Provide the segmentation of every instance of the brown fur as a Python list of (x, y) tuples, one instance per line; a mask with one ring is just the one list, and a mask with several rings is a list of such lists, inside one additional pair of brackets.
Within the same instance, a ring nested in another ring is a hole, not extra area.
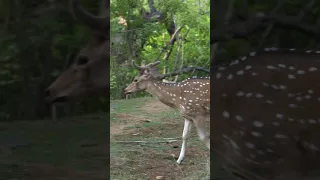
[(320, 169), (320, 143), (319, 139), (320, 131), (320, 115), (319, 111), (320, 99), (320, 54), (316, 52), (302, 52), (286, 50), (267, 49), (271, 52), (263, 52), (244, 57), (232, 62), (229, 66), (217, 67), (213, 75), (213, 88), (211, 93), (213, 96), (211, 117), (212, 137), (211, 146), (214, 151), (223, 158), (223, 162), (227, 164), (231, 171), (237, 172), (248, 179), (284, 180), (286, 179), (299, 180), (310, 171)]

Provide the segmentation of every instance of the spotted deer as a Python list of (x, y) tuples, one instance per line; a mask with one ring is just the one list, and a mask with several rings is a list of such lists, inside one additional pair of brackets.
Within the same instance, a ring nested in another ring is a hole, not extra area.
[(45, 100), (51, 103), (64, 102), (73, 99), (77, 99), (85, 96), (85, 94), (92, 92), (104, 91), (108, 89), (110, 85), (109, 74), (110, 45), (109, 32), (110, 23), (109, 22), (109, 14), (110, 4), (106, 1), (102, 1), (100, 16), (97, 16), (90, 13), (81, 6), (79, 0), (71, 0), (71, 10), (74, 16), (91, 30), (92, 35), (87, 44), (79, 50), (75, 57), (70, 59), (67, 66), (64, 70), (50, 86), (45, 90)]
[(134, 78), (133, 82), (124, 90), (125, 95), (126, 94), (134, 93), (140, 91), (145, 91), (156, 97), (164, 104), (179, 111), (181, 115), (184, 119), (184, 125), (182, 137), (182, 145), (180, 154), (177, 162), (179, 165), (183, 161), (185, 154), (187, 139), (191, 129), (192, 123), (194, 123), (198, 134), (200, 138), (210, 150), (210, 138), (207, 130), (205, 126), (205, 120), (209, 118), (210, 112), (210, 77), (199, 78), (195, 78), (197, 77), (187, 79), (181, 82), (173, 83), (166, 83), (162, 81), (157, 78), (159, 74), (154, 67), (160, 63), (159, 61), (145, 65), (144, 61), (140, 67), (132, 60), (132, 66), (139, 70), (140, 74)]
[(226, 65), (218, 65), (212, 69), (212, 92), (211, 133), (211, 148), (218, 156), (230, 171), (247, 180), (300, 180), (315, 170), (320, 170), (320, 95), (320, 51), (304, 51), (289, 49), (267, 48), (260, 52), (252, 52), (247, 56), (241, 57)]

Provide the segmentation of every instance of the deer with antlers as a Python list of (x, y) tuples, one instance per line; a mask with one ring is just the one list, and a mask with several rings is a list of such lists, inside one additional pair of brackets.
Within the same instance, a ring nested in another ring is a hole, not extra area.
[(159, 61), (152, 63), (146, 65), (143, 61), (140, 67), (132, 60), (132, 64), (140, 73), (133, 81), (124, 91), (125, 94), (128, 94), (140, 91), (145, 91), (157, 97), (161, 102), (170, 107), (178, 110), (184, 119), (184, 125), (182, 139), (182, 145), (180, 154), (177, 163), (179, 164), (183, 161), (185, 154), (187, 139), (191, 129), (192, 123), (194, 123), (201, 141), (202, 140), (204, 142), (208, 149), (210, 149), (210, 138), (207, 130), (205, 126), (205, 120), (209, 118), (210, 112), (210, 77), (200, 78), (190, 78), (185, 80), (181, 82), (173, 83), (165, 83), (159, 80), (159, 73), (154, 67), (160, 63)]
[(96, 16), (90, 13), (80, 6), (79, 0), (72, 0), (71, 3), (72, 12), (78, 20), (88, 26), (92, 31), (92, 36), (87, 45), (80, 50), (76, 55), (75, 58), (70, 59), (66, 68), (62, 73), (46, 90), (46, 101), (53, 103), (58, 102), (64, 102), (70, 99), (78, 98), (88, 92), (109, 89), (109, 61), (110, 57), (109, 38), (109, 11), (110, 7), (108, 1), (102, 1), (104, 7), (100, 13), (101, 16)]

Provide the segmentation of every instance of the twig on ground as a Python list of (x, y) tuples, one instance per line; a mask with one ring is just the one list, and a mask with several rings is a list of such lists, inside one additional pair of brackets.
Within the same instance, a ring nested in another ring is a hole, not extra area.
[(169, 143), (176, 142), (179, 140), (169, 140), (165, 141), (115, 141), (113, 142), (120, 143), (128, 144), (135, 143), (141, 143), (150, 144), (165, 143)]

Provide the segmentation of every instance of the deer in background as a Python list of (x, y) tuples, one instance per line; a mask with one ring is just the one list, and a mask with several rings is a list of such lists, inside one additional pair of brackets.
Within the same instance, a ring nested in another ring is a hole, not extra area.
[(71, 3), (72, 12), (78, 20), (87, 26), (92, 30), (92, 36), (87, 45), (80, 50), (75, 57), (68, 62), (68, 66), (52, 84), (46, 89), (46, 101), (53, 103), (58, 102), (64, 102), (71, 99), (81, 97), (88, 92), (90, 92), (109, 89), (109, 61), (110, 57), (109, 38), (109, 29), (110, 25), (109, 21), (109, 4), (106, 0), (102, 1), (102, 10), (100, 13), (101, 16), (97, 16), (93, 15), (81, 7), (78, 0), (72, 0)]
[(194, 123), (201, 141), (204, 142), (208, 149), (210, 149), (210, 138), (207, 130), (205, 126), (205, 120), (209, 119), (210, 113), (210, 77), (202, 78), (190, 78), (185, 80), (181, 82), (173, 83), (164, 83), (158, 78), (159, 74), (154, 67), (160, 63), (159, 61), (145, 65), (143, 61), (140, 67), (132, 60), (132, 64), (140, 73), (133, 81), (124, 91), (125, 95), (126, 94), (134, 93), (140, 91), (145, 91), (156, 97), (164, 104), (179, 111), (181, 115), (184, 119), (184, 125), (182, 137), (182, 145), (180, 154), (177, 163), (179, 164), (183, 161), (185, 154), (187, 139), (191, 129), (192, 123)]
[(253, 52), (247, 56), (239, 58), (226, 65), (219, 65), (214, 68), (212, 76), (212, 105), (213, 109), (211, 113), (212, 118), (211, 147), (213, 151), (217, 153), (232, 172), (249, 180), (300, 180), (313, 170), (320, 170), (320, 110), (320, 51), (299, 51), (292, 49), (267, 48), (262, 52)]

